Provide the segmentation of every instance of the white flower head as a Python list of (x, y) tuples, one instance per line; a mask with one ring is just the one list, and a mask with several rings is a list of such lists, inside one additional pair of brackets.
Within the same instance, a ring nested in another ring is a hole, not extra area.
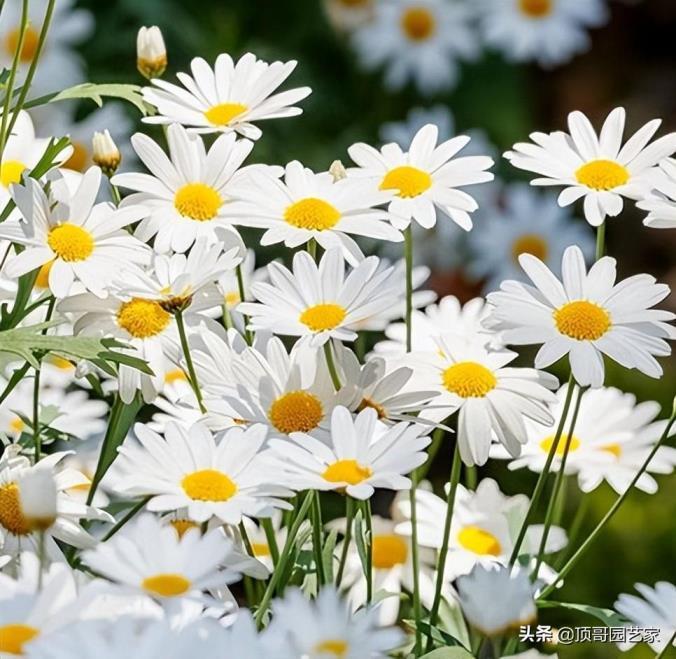
[(157, 78), (161, 77), (165, 70), (167, 65), (167, 54), (163, 36), (159, 26), (142, 26), (139, 30), (137, 36), (137, 68), (142, 75), (148, 79)]
[(676, 160), (669, 158), (659, 163), (665, 175), (661, 180), (655, 180), (655, 190), (637, 203), (637, 207), (649, 212), (643, 222), (645, 226), (660, 229), (671, 229), (676, 228)]
[(95, 164), (100, 167), (105, 174), (109, 177), (113, 175), (120, 165), (121, 159), (121, 154), (108, 129), (104, 129), (103, 132), (95, 131), (92, 137), (92, 158)]
[(662, 368), (653, 356), (668, 356), (672, 350), (664, 339), (676, 339), (676, 329), (668, 323), (676, 317), (673, 313), (651, 308), (669, 295), (669, 286), (656, 283), (652, 276), (640, 274), (616, 283), (616, 262), (614, 258), (604, 256), (587, 271), (581, 250), (574, 245), (564, 251), (562, 262), (562, 280), (558, 279), (541, 260), (529, 254), (522, 254), (518, 261), (535, 286), (509, 280), (502, 283), (500, 291), (489, 294), (488, 300), (494, 307), (488, 321), (494, 329), (503, 330), (501, 337), (505, 344), (543, 344), (535, 358), (535, 368), (544, 368), (568, 354), (572, 372), (579, 385), (598, 387), (604, 382), (603, 353), (626, 368), (635, 368), (655, 379), (662, 375)]
[(55, 479), (50, 469), (30, 469), (18, 478), (16, 484), (20, 513), (31, 530), (46, 530), (55, 522), (58, 514), (57, 505), (57, 488)]
[(300, 115), (303, 110), (292, 105), (311, 94), (311, 88), (303, 87), (272, 94), (286, 80), (296, 67), (297, 61), (267, 63), (258, 59), (251, 53), (247, 53), (236, 62), (227, 54), (219, 54), (213, 68), (203, 58), (194, 58), (191, 63), (191, 75), (184, 73), (176, 74), (183, 87), (158, 79), (152, 80), (153, 87), (143, 88), (143, 97), (158, 109), (158, 115), (144, 118), (145, 123), (166, 124), (179, 123), (193, 131), (203, 133), (236, 132), (249, 139), (258, 139), (262, 133), (255, 123), (262, 120)]
[(504, 155), (517, 168), (537, 173), (541, 176), (533, 180), (532, 185), (565, 186), (558, 199), (560, 205), (566, 206), (584, 197), (584, 211), (587, 221), (593, 226), (601, 225), (607, 216), (618, 216), (623, 207), (623, 197), (636, 200), (643, 198), (654, 186), (661, 175), (657, 164), (676, 150), (676, 132), (649, 143), (662, 122), (657, 119), (647, 123), (622, 146), (626, 110), (617, 107), (607, 117), (599, 135), (594, 129), (590, 121), (582, 112), (576, 111), (568, 115), (569, 134), (559, 131), (547, 134), (535, 131), (531, 136), (534, 143), (519, 143)]

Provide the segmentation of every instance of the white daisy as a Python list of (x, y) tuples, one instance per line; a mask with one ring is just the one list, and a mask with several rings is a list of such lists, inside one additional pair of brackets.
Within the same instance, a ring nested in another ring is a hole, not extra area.
[(304, 433), (292, 433), (291, 440), (271, 439), (268, 455), (271, 467), (283, 472), (285, 482), (295, 489), (339, 490), (361, 500), (372, 497), (375, 487), (396, 490), (410, 489), (411, 480), (405, 476), (428, 459), (423, 449), (430, 443), (429, 437), (423, 435), (426, 431), (423, 426), (401, 422), (387, 428), (378, 422), (376, 410), (366, 408), (353, 418), (348, 409), (339, 405), (332, 412), (330, 441), (326, 443)]
[[(412, 314), (412, 351), (417, 352), (434, 352), (438, 351), (437, 338), (451, 330), (458, 336), (468, 339), (485, 336), (485, 341), (495, 343), (496, 337), (486, 330), (481, 324), (488, 314), (488, 308), (483, 298), (475, 298), (462, 305), (456, 296), (449, 295), (442, 298), (438, 303), (427, 306), (424, 311), (414, 310)], [(406, 323), (399, 322), (390, 324), (385, 330), (386, 339), (375, 344), (375, 352), (387, 356), (404, 356), (406, 352)]]
[[(654, 421), (660, 411), (660, 405), (652, 400), (637, 404), (635, 395), (621, 392), (618, 388), (602, 388), (586, 391), (582, 397), (572, 438), (568, 441), (568, 434), (564, 432), (557, 447), (553, 468), (557, 470), (567, 442), (566, 474), (576, 475), (581, 491), (591, 492), (605, 480), (620, 494), (625, 491), (666, 427), (667, 421)], [(528, 439), (520, 456), (509, 463), (510, 471), (525, 467), (537, 472), (541, 471), (551, 449), (554, 438), (553, 430), (528, 419), (526, 426)], [(658, 487), (656, 480), (648, 472), (659, 474), (670, 474), (676, 465), (676, 448), (661, 446), (636, 484), (637, 489), (654, 494)], [(559, 425), (568, 387), (564, 385), (557, 394), (557, 400), (551, 409), (555, 419), (555, 427)], [(491, 457), (506, 459), (511, 457), (495, 445), (491, 451)], [(571, 420), (566, 420), (564, 431), (568, 429)]]
[(659, 163), (665, 175), (662, 180), (656, 181), (654, 191), (637, 203), (637, 207), (649, 212), (643, 222), (645, 226), (660, 229), (676, 228), (676, 160), (669, 158)]
[(57, 539), (75, 547), (85, 547), (94, 545), (96, 541), (80, 525), (80, 520), (114, 521), (108, 513), (78, 501), (68, 495), (69, 488), (89, 482), (85, 476), (72, 468), (64, 467), (59, 464), (68, 453), (63, 452), (51, 454), (33, 465), (26, 457), (14, 455), (14, 451), (7, 449), (0, 458), (0, 543), (4, 552), (14, 555), (27, 548), (37, 553), (38, 543), (38, 534), (32, 532), (22, 511), (17, 481), (36, 470), (46, 469), (53, 475), (57, 490), (57, 519), (46, 531), (48, 553), (55, 558), (62, 556), (61, 551), (53, 540)]
[(657, 284), (652, 276), (645, 274), (635, 275), (616, 284), (616, 260), (610, 257), (603, 257), (587, 272), (581, 250), (574, 245), (566, 249), (562, 262), (562, 282), (541, 261), (528, 253), (519, 257), (520, 264), (535, 286), (512, 281), (503, 282), (500, 291), (489, 294), (488, 300), (494, 306), (489, 321), (495, 329), (504, 330), (500, 335), (506, 344), (543, 344), (535, 358), (535, 368), (547, 367), (565, 355), (569, 355), (571, 370), (579, 385), (602, 386), (604, 379), (603, 353), (626, 368), (636, 368), (650, 377), (659, 378), (663, 371), (653, 355), (666, 356), (672, 351), (664, 338), (676, 339), (676, 329), (667, 323), (676, 317), (672, 312), (650, 309), (670, 294), (666, 284)]
[(517, 168), (537, 173), (540, 177), (532, 180), (532, 185), (565, 186), (558, 199), (560, 205), (566, 206), (584, 197), (584, 210), (587, 221), (593, 226), (601, 225), (607, 216), (616, 217), (623, 209), (623, 197), (637, 200), (642, 198), (653, 188), (661, 175), (657, 163), (676, 152), (676, 133), (672, 133), (648, 144), (662, 122), (656, 119), (647, 123), (622, 146), (622, 141), (625, 123), (625, 109), (616, 107), (607, 117), (598, 136), (588, 118), (578, 110), (569, 114), (568, 123), (570, 134), (559, 131), (547, 134), (536, 132), (530, 136), (534, 143), (518, 143), (504, 155)]
[(246, 53), (235, 63), (228, 54), (220, 54), (217, 58), (213, 69), (203, 58), (194, 58), (191, 63), (192, 76), (181, 72), (177, 76), (183, 87), (158, 79), (151, 80), (154, 87), (143, 88), (144, 99), (158, 108), (158, 114), (143, 119), (147, 123), (164, 124), (179, 123), (199, 133), (230, 132), (234, 131), (250, 139), (258, 139), (263, 133), (254, 123), (266, 119), (289, 117), (301, 114), (303, 110), (292, 105), (306, 97), (312, 92), (308, 86), (272, 94), (288, 77), (296, 67), (297, 61), (267, 63), (258, 59), (251, 53)]
[(656, 582), (654, 588), (640, 583), (634, 585), (642, 597), (626, 594), (620, 595), (614, 606), (617, 611), (635, 625), (646, 628), (658, 628), (660, 632), (659, 636), (650, 646), (655, 653), (663, 650), (670, 640), (676, 648), (676, 640), (672, 638), (676, 630), (676, 586), (666, 581)]
[(403, 633), (396, 628), (380, 628), (377, 621), (377, 612), (372, 609), (363, 609), (353, 614), (347, 602), (341, 599), (336, 590), (331, 586), (323, 587), (315, 600), (311, 601), (298, 589), (288, 590), (283, 599), (276, 600), (273, 605), (273, 620), (270, 627), (270, 642), (281, 648), (288, 647), (287, 655), (282, 649), (278, 659), (288, 659), (301, 656), (308, 659), (324, 659), (328, 657), (340, 657), (344, 659), (385, 659), (404, 639)]
[(388, 89), (400, 89), (411, 79), (422, 94), (429, 95), (452, 88), (457, 82), (459, 76), (457, 59), (469, 60), (475, 58), (479, 52), (478, 41), (470, 25), (471, 13), (469, 8), (459, 3), (449, 3), (444, 0), (390, 0), (375, 3), (373, 19), (354, 32), (352, 42), (362, 66), (369, 71), (382, 67), (385, 71), (384, 84)]
[(590, 40), (585, 28), (600, 26), (607, 21), (608, 13), (605, 0), (481, 0), (478, 7), (482, 35), (487, 45), (501, 51), (509, 60), (518, 62), (535, 61), (546, 67), (565, 63), (574, 55), (589, 48)]
[(253, 143), (248, 140), (237, 140), (234, 134), (220, 136), (207, 151), (201, 137), (189, 134), (181, 125), (173, 124), (167, 130), (169, 156), (149, 137), (140, 133), (133, 135), (131, 139), (135, 152), (151, 173), (123, 173), (115, 175), (111, 180), (112, 184), (137, 191), (122, 200), (121, 208), (133, 207), (140, 203), (147, 209), (145, 218), (136, 229), (135, 235), (146, 243), (155, 235), (154, 250), (161, 253), (169, 251), (185, 252), (197, 238), (203, 236), (215, 243), (218, 239), (215, 228), (229, 226), (223, 211), (247, 173), (266, 166), (258, 165), (241, 168), (243, 162), (252, 150)]
[(490, 637), (503, 635), (510, 632), (517, 632), (521, 626), (533, 623), (537, 617), (537, 611), (534, 600), (534, 587), (526, 570), (513, 570), (508, 567), (496, 565), (487, 566), (477, 565), (469, 575), (464, 575), (457, 580), (457, 587), (461, 608), (469, 623), (483, 634)]
[(558, 205), (554, 195), (541, 193), (524, 184), (513, 184), (505, 188), (503, 206), (479, 220), (467, 240), (471, 255), (467, 268), (468, 274), (478, 279), (486, 279), (485, 290), (496, 290), (504, 279), (520, 279), (523, 275), (517, 258), (523, 253), (529, 253), (539, 258), (557, 274), (565, 248), (576, 244), (582, 251), (587, 261), (592, 261), (594, 254), (594, 239), (588, 226), (574, 221), (571, 213)]
[(280, 498), (291, 493), (287, 489), (276, 484), (280, 479), (267, 466), (265, 460), (261, 458), (260, 450), (266, 438), (265, 426), (257, 425), (247, 429), (231, 428), (215, 437), (202, 424), (196, 424), (187, 431), (176, 424), (169, 423), (164, 438), (141, 424), (136, 424), (134, 430), (141, 444), (128, 442), (120, 449), (120, 467), (126, 473), (117, 483), (117, 490), (128, 496), (152, 496), (146, 507), (152, 511), (171, 511), (186, 508), (190, 519), (203, 522), (215, 517), (228, 524), (239, 524), (243, 515), (269, 517), (275, 508), (288, 507)]
[(481, 340), (466, 340), (448, 333), (437, 339), (437, 352), (411, 353), (408, 362), (415, 374), (411, 386), (440, 393), (422, 413), (422, 417), (438, 422), (458, 410), (458, 439), (461, 458), (468, 465), (482, 465), (487, 461), (492, 438), (497, 438), (513, 456), (519, 455), (522, 444), (526, 441), (524, 418), (534, 418), (545, 424), (551, 424), (553, 419), (546, 405), (555, 401), (554, 394), (547, 390), (557, 386), (557, 379), (539, 370), (507, 366), (517, 357), (516, 353), (503, 349), (490, 351)]
[(403, 241), (403, 235), (388, 222), (388, 213), (376, 207), (390, 200), (390, 193), (376, 189), (367, 181), (351, 178), (336, 180), (330, 172), (315, 173), (297, 161), (287, 164), (283, 182), (275, 176), (262, 174), (250, 176), (250, 184), (239, 194), (243, 201), (230, 204), (225, 210), (235, 224), (266, 229), (260, 241), (263, 246), (283, 242), (286, 247), (295, 248), (313, 239), (326, 250), (335, 247), (341, 248), (347, 261), (355, 266), (364, 258), (360, 248), (348, 234), (396, 242)]
[(92, 166), (82, 178), (77, 190), (71, 195), (63, 179), (56, 176), (51, 177), (50, 195), (45, 194), (39, 182), (28, 178), (24, 185), (15, 185), (12, 189), (12, 196), (25, 220), (17, 223), (5, 222), (0, 226), (0, 234), (27, 248), (9, 260), (4, 269), (6, 276), (17, 277), (49, 263), (48, 283), (52, 293), (59, 298), (67, 297), (74, 282), (79, 281), (90, 291), (99, 297), (105, 297), (107, 285), (126, 268), (132, 269), (149, 261), (150, 251), (146, 246), (122, 229), (144, 217), (145, 209), (140, 205), (117, 210), (109, 203), (94, 204), (100, 186), (101, 170)]
[(109, 540), (101, 543), (95, 548), (82, 553), (82, 561), (98, 574), (132, 591), (140, 592), (161, 601), (166, 601), (175, 598), (187, 598), (210, 604), (217, 604), (212, 599), (205, 596), (202, 591), (223, 587), (240, 579), (241, 574), (224, 566), (234, 549), (233, 542), (227, 538), (219, 528), (201, 535), (198, 529), (191, 529), (179, 537), (171, 527), (165, 525), (154, 515), (142, 514)]
[(431, 124), (427, 124), (416, 133), (407, 153), (394, 143), (383, 146), (380, 151), (364, 143), (354, 144), (347, 150), (358, 168), (350, 170), (353, 175), (370, 179), (382, 190), (390, 191), (393, 196), (388, 208), (394, 226), (401, 229), (406, 228), (412, 220), (428, 229), (436, 224), (436, 209), (440, 210), (465, 230), (471, 230), (472, 222), (469, 214), (477, 209), (478, 205), (472, 196), (458, 189), (463, 186), (491, 181), (494, 175), (485, 171), (493, 165), (493, 160), (486, 156), (453, 157), (471, 141), (468, 136), (458, 136), (437, 145), (438, 128)]
[(254, 295), (259, 302), (253, 303), (245, 302), (240, 304), (238, 310), (250, 317), (250, 327), (254, 330), (269, 330), (281, 335), (300, 336), (309, 339), (311, 346), (321, 346), (332, 337), (342, 341), (353, 341), (357, 336), (353, 329), (356, 324), (390, 306), (399, 294), (397, 282), (391, 282), (392, 268), (378, 271), (379, 259), (373, 256), (365, 258), (346, 277), (343, 252), (335, 247), (325, 252), (318, 265), (307, 252), (301, 251), (294, 255), (292, 272), (280, 264), (272, 263), (267, 267), (271, 283), (256, 283), (251, 287)]

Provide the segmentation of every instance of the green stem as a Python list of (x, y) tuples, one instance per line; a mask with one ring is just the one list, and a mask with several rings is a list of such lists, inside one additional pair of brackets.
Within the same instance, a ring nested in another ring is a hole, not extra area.
[[(242, 269), (240, 264), (236, 266), (236, 275), (238, 286), (239, 297), (241, 302), (245, 302), (245, 289)], [(248, 316), (243, 314), (244, 332), (245, 339), (248, 345), (252, 345), (253, 341), (252, 333), (248, 328)]]
[(323, 527), (321, 509), (321, 503), (319, 497), (319, 492), (315, 491), (313, 496), (312, 513), (312, 527), (313, 545), (317, 574), (318, 589), (326, 583), (326, 577), (324, 568), (322, 546), (322, 531)]
[(655, 659), (661, 659), (666, 656), (667, 651), (673, 646), (676, 639), (676, 630), (667, 642), (662, 650), (656, 655)]
[(182, 311), (176, 311), (175, 316), (182, 349), (187, 365), (191, 386), (196, 397), (200, 410), (203, 414), (207, 412), (197, 378), (189, 347)]
[(255, 620), (256, 624), (259, 629), (263, 626), (263, 621), (278, 583), (284, 573), (300, 527), (305, 518), (314, 498), (314, 491), (309, 491), (306, 495), (299, 511), (290, 529), (280, 557), (278, 566), (273, 572), (257, 611), (255, 615)]
[[(574, 546), (580, 533), (584, 519), (588, 511), (591, 498), (590, 496), (583, 496), (578, 504), (568, 533), (568, 541), (567, 546), (570, 547)], [(568, 556), (568, 552), (564, 552), (557, 561), (555, 568), (557, 571), (564, 563)]]
[(567, 393), (561, 416), (554, 439), (545, 463), (539, 476), (532, 496), (513, 549), (510, 559), (510, 566), (516, 562), (522, 544), (533, 513), (535, 510), (542, 494), (549, 472), (552, 463), (556, 453), (571, 403), (574, 386), (574, 380), (571, 372), (568, 380)]
[(38, 366), (35, 370), (32, 407), (33, 411), (33, 429), (34, 451), (34, 462), (36, 463), (40, 461), (41, 457), (41, 441), (39, 415), (39, 400), (40, 382), (41, 370)]
[(449, 489), (447, 494), (446, 511), (442, 541), (437, 568), (437, 575), (435, 593), (429, 621), (430, 631), (427, 643), (426, 652), (431, 652), (433, 643), (432, 629), (437, 621), (442, 596), (445, 568), (448, 552), (456, 494), (460, 479), (462, 462), (460, 458), (458, 442), (456, 440), (452, 461), (449, 482)]
[(231, 329), (233, 325), (232, 319), (227, 304), (223, 304), (222, 309), (223, 310), (222, 315), (223, 324), (226, 330)]
[(275, 568), (279, 560), (279, 550), (276, 537), (272, 523), (270, 518), (260, 518), (260, 524), (264, 531), (268, 545), (273, 565)]
[(121, 201), (121, 195), (119, 190), (118, 187), (110, 183), (111, 193), (112, 198), (116, 207), (120, 205)]
[(139, 512), (141, 511), (152, 497), (148, 496), (142, 499), (131, 508), (103, 537), (101, 541), (104, 542), (108, 540), (112, 537), (124, 526)]
[(352, 535), (352, 530), (355, 511), (354, 501), (351, 497), (346, 495), (346, 527), (341, 554), (336, 579), (336, 587), (340, 587), (345, 567)]
[(478, 471), (476, 466), (466, 466), (465, 471), (467, 488), (470, 490), (476, 490), (478, 479)]
[(367, 588), (367, 605), (371, 604), (373, 597), (373, 541), (372, 514), (370, 500), (369, 498), (363, 502), (363, 506), (366, 525), (366, 534), (367, 538), (366, 547), (366, 569), (365, 573)]
[(617, 499), (613, 505), (591, 533), (577, 550), (561, 569), (556, 579), (545, 588), (540, 595), (539, 600), (544, 599), (555, 590), (558, 584), (572, 569), (593, 543), (600, 533), (612, 519), (629, 495), (642, 475), (647, 469), (650, 463), (660, 447), (664, 443), (667, 438), (676, 418), (676, 400), (675, 405), (664, 431), (660, 438), (655, 445), (625, 491)]
[(336, 367), (334, 359), (330, 340), (324, 343), (324, 354), (326, 359), (327, 365), (334, 387), (337, 392), (341, 387), (341, 383)]
[(595, 260), (597, 261), (602, 258), (605, 252), (605, 238), (606, 226), (605, 221), (597, 227), (596, 245)]
[(570, 448), (584, 391), (582, 387), (577, 387), (577, 395), (568, 432), (566, 436), (563, 454), (560, 460), (560, 465), (556, 476), (552, 493), (547, 506), (543, 530), (538, 550), (535, 569), (531, 576), (533, 582), (537, 577), (544, 558), (548, 536), (552, 525), (557, 504), (560, 494), (565, 475), (565, 469)]

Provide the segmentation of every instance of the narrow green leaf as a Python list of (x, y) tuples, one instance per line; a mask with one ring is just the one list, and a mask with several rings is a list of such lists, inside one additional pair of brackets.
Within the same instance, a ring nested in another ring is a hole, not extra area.
[(609, 627), (618, 626), (623, 626), (624, 622), (624, 618), (614, 611), (589, 605), (583, 604), (561, 602), (555, 601), (543, 600), (536, 603), (539, 608), (562, 608), (585, 613), (596, 618)]
[(471, 654), (465, 649), (457, 647), (446, 647), (444, 648), (439, 648), (422, 656), (421, 659), (474, 659), (472, 654)]

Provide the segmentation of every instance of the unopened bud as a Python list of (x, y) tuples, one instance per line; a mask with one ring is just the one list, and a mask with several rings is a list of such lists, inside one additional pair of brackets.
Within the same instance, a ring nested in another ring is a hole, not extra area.
[(334, 182), (340, 180), (347, 178), (347, 172), (344, 166), (340, 160), (334, 160), (329, 168), (329, 173), (333, 176)]
[(57, 490), (55, 481), (51, 472), (46, 469), (36, 468), (25, 473), (17, 480), (18, 496), (23, 521), (30, 531), (45, 531), (55, 522), (57, 514)]
[(108, 130), (107, 129), (102, 132), (95, 132), (92, 139), (93, 153), (93, 160), (95, 164), (99, 166), (106, 176), (110, 177), (115, 173), (119, 166), (121, 161), (121, 155), (117, 147)]
[(163, 37), (160, 28), (156, 26), (149, 27), (140, 27), (137, 37), (137, 67), (139, 71), (145, 78), (149, 79), (161, 77), (167, 66), (167, 55)]

